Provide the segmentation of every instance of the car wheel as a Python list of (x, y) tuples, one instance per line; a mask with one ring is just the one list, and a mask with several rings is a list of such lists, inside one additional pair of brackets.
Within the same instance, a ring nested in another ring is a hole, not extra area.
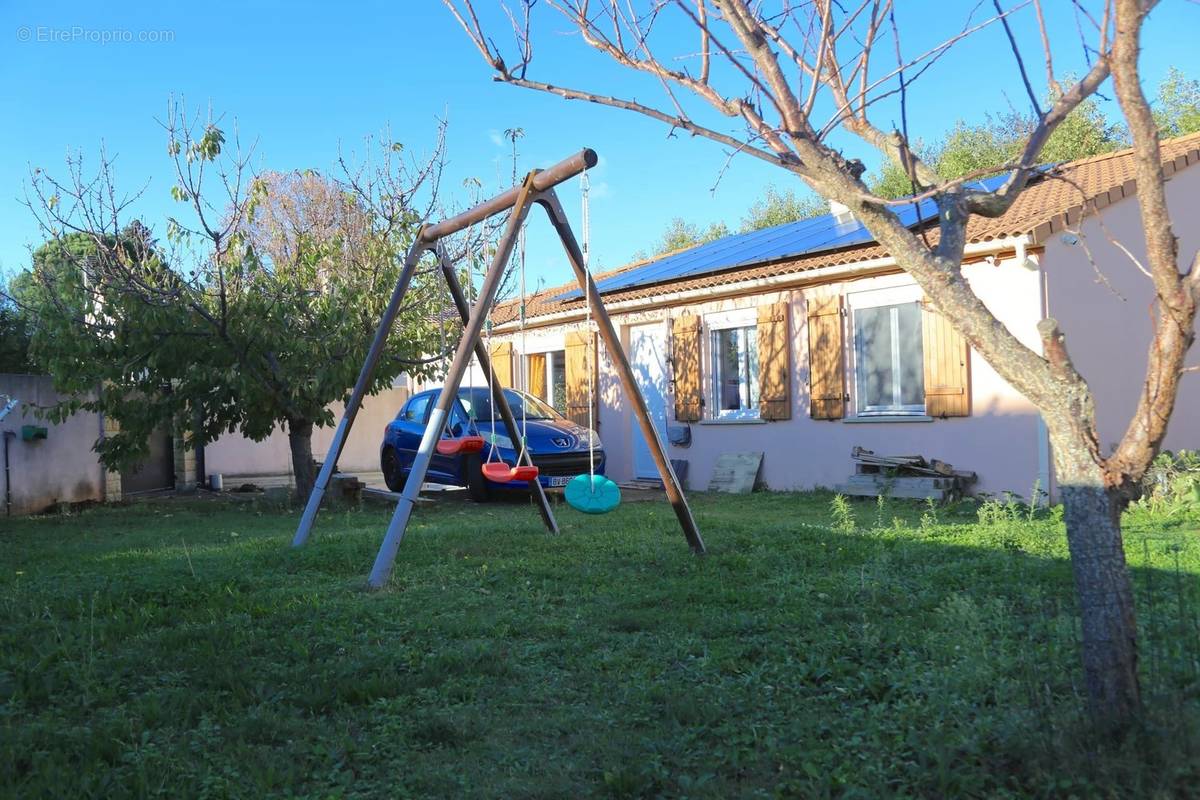
[(390, 491), (399, 492), (403, 489), (406, 477), (405, 472), (401, 466), (399, 456), (395, 449), (389, 446), (384, 449), (381, 455), (381, 467), (386, 485)]
[(488, 502), (491, 498), (491, 487), (482, 473), (482, 466), (483, 460), (479, 454), (471, 454), (466, 457), (464, 464), (465, 476), (464, 482), (470, 499), (476, 502), (483, 503)]

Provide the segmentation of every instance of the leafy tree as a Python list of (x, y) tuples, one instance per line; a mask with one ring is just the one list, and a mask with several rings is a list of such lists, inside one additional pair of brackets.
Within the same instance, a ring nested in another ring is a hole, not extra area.
[(1172, 66), (1164, 80), (1159, 87), (1154, 115), (1155, 121), (1164, 136), (1178, 136), (1200, 131), (1200, 80), (1189, 79), (1177, 68)]
[[(179, 291), (172, 271), (163, 264), (158, 249), (142, 227), (135, 222), (114, 234), (74, 231), (54, 237), (33, 252), (31, 269), (13, 285), (14, 298), (36, 319), (29, 352), (35, 361), (54, 378), (56, 389), (67, 398), (48, 411), (51, 418), (59, 422), (78, 409), (98, 411), (120, 421), (123, 431), (96, 443), (103, 462), (114, 470), (145, 454), (149, 434), (187, 409), (178, 402), (184, 397), (170, 392), (165, 375), (182, 370), (174, 365), (193, 359), (199, 362), (212, 355), (183, 307), (167, 301)], [(95, 392), (98, 385), (106, 388), (98, 397)]]
[(33, 371), (34, 367), (29, 355), (29, 349), (31, 334), (31, 326), (27, 315), (13, 302), (5, 296), (0, 295), (0, 373), (25, 373)]
[[(246, 168), (249, 154), (228, 152), (223, 131), (212, 123), (199, 130), (183, 123), (184, 115), (173, 108), (167, 125), (168, 149), (178, 181), (170, 192), (188, 214), (166, 219), (164, 244), (138, 222), (121, 226), (129, 204), (113, 186), (110, 162), (102, 157), (97, 177), (85, 177), (78, 158), (71, 160), (65, 182), (35, 171), (31, 206), (49, 240), (37, 250), (18, 300), (37, 316), (32, 351), (68, 398), (50, 412), (60, 417), (82, 408), (101, 412), (119, 421), (121, 432), (96, 445), (103, 462), (114, 467), (143, 455), (149, 433), (165, 423), (188, 429), (190, 443), (204, 443), (234, 429), (259, 441), (281, 426), (287, 429), (298, 493), (306, 497), (313, 482), (311, 439), (313, 428), (334, 422), (328, 404), (347, 397), (396, 280), (399, 257), (415, 235), (422, 213), (416, 201), (423, 186), (436, 184), (440, 154), (422, 164), (402, 159), (400, 145), (386, 145), (374, 169), (347, 170), (344, 181), (306, 172), (250, 176)], [(370, 389), (386, 389), (402, 371), (421, 372), (429, 368), (420, 356), (437, 351), (434, 327), (428, 320), (434, 296), (419, 279)]]
[[(915, 148), (923, 162), (932, 166), (940, 177), (947, 180), (972, 175), (981, 177), (999, 172), (1004, 165), (1012, 163), (1020, 157), (1023, 146), (1038, 125), (1034, 116), (1014, 112), (998, 116), (988, 115), (983, 123), (971, 124), (958, 119), (943, 140), (927, 148), (918, 143)], [(1119, 127), (1109, 122), (1095, 99), (1089, 98), (1078, 105), (1048, 137), (1038, 156), (1041, 163), (1065, 162), (1097, 155), (1117, 149), (1125, 144)], [(912, 179), (899, 164), (888, 160), (869, 184), (871, 191), (879, 196), (895, 199), (913, 194)]]
[[(944, 140), (932, 147), (915, 146), (922, 160), (934, 166), (940, 176), (947, 180), (971, 174), (994, 174), (997, 166), (1012, 162), (1019, 157), (1022, 146), (1036, 127), (1037, 119), (1029, 114), (1012, 113), (996, 117), (989, 116), (984, 123), (970, 125), (959, 119)], [(1038, 156), (1042, 163), (1060, 163), (1098, 155), (1128, 146), (1128, 138), (1121, 125), (1108, 120), (1095, 97), (1090, 97), (1078, 105), (1048, 137)], [(1173, 137), (1200, 131), (1200, 80), (1189, 79), (1177, 67), (1171, 67), (1159, 87), (1153, 116), (1162, 137)], [(888, 160), (869, 184), (872, 192), (882, 197), (898, 198), (912, 194), (912, 180), (898, 164)]]
[(828, 212), (828, 204), (813, 194), (799, 196), (791, 189), (782, 190), (774, 185), (768, 185), (763, 196), (750, 207), (742, 220), (741, 229), (744, 233), (821, 215)]
[[(983, 124), (970, 125), (958, 120), (943, 141), (928, 154), (934, 157), (932, 161), (939, 174), (948, 179), (982, 171), (995, 170), (996, 166), (1006, 163), (1016, 155), (1015, 149), (1018, 144), (1013, 126), (1023, 127), (1023, 119), (1019, 114), (1001, 118), (988, 117)], [(911, 193), (911, 183), (907, 193)]]
[(687, 249), (725, 237), (729, 234), (728, 226), (723, 222), (715, 222), (704, 228), (688, 222), (681, 217), (674, 217), (668, 224), (660, 239), (653, 247), (649, 254), (642, 251), (635, 254), (635, 259), (642, 259)]
[[(798, 196), (793, 190), (782, 190), (773, 185), (766, 187), (764, 195), (749, 208), (740, 225), (740, 232), (747, 232), (821, 215), (828, 212), (828, 205), (814, 195)], [(728, 236), (732, 232), (724, 222), (715, 222), (703, 228), (680, 217), (671, 219), (661, 237), (652, 249), (651, 255), (656, 256), (690, 248)], [(646, 251), (640, 251), (634, 255), (635, 260), (648, 258)]]
[[(1038, 158), (1042, 163), (1061, 163), (1094, 156), (1120, 149), (1129, 143), (1121, 125), (1109, 121), (1095, 97), (1091, 97), (1077, 105), (1053, 131), (1040, 151)], [(1036, 130), (1037, 120), (1030, 115), (1022, 119), (1024, 126), (1020, 131), (1017, 141), (1026, 140)], [(1019, 159), (1019, 151), (1014, 147), (1013, 161)], [(1050, 102), (1058, 99), (1051, 95)]]

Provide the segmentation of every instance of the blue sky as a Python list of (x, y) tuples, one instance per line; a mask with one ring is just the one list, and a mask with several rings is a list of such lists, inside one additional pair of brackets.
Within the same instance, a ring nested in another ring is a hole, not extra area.
[[(734, 225), (768, 184), (798, 185), (797, 178), (749, 157), (736, 157), (712, 192), (726, 157), (722, 146), (678, 134), (668, 139), (665, 126), (632, 115), (498, 84), (452, 18), (438, 0), (351, 3), (281, 2), (137, 3), (0, 2), (0, 204), (0, 273), (22, 268), (39, 231), (21, 200), (31, 166), (62, 174), (66, 153), (76, 150), (93, 157), (102, 142), (116, 160), (120, 186), (131, 191), (147, 185), (137, 213), (160, 232), (171, 209), (171, 167), (159, 123), (172, 94), (193, 106), (211, 106), (257, 143), (258, 167), (331, 169), (339, 151), (361, 151), (364, 136), (390, 130), (391, 137), (420, 152), (432, 144), (437, 117), (449, 119), (447, 191), (464, 203), (463, 178), (478, 177), (494, 189), (510, 175), (508, 145), (500, 137), (506, 128), (523, 127), (521, 169), (551, 163), (587, 144), (601, 154), (602, 164), (593, 176), (593, 254), (598, 268), (618, 266), (657, 239), (670, 217), (679, 216), (703, 224), (720, 218)], [(976, 121), (989, 111), (1023, 105), (1024, 94), (1002, 31), (996, 26), (963, 44), (924, 76), (910, 95), (909, 126), (913, 134), (933, 139), (959, 118)], [(658, 85), (620, 71), (590, 52), (547, 12), (538, 32), (532, 77), (660, 102)], [(1172, 63), (1194, 74), (1194, 34), (1200, 7), (1182, 0), (1167, 0), (1154, 14), (1146, 33), (1143, 69), (1152, 89)], [(959, 28), (976, 0), (897, 0), (906, 54), (914, 55)], [(1067, 0), (1049, 0), (1048, 9), (1059, 73), (1085, 68), (1074, 21)], [(531, 234), (529, 259), (532, 276), (556, 284), (569, 277), (540, 224)], [(1022, 12), (1013, 22), (1031, 45), (1025, 54), (1036, 77), (1041, 75), (1040, 51), (1033, 46), (1032, 14)], [(71, 40), (71, 31), (131, 31), (135, 41), (102, 43)], [(848, 155), (877, 163), (869, 151), (852, 139), (835, 139)], [(136, 42), (141, 31), (170, 31), (170, 41)], [(574, 183), (563, 190), (568, 210), (577, 216), (578, 194)], [(881, 106), (880, 122), (892, 123), (896, 107)]]

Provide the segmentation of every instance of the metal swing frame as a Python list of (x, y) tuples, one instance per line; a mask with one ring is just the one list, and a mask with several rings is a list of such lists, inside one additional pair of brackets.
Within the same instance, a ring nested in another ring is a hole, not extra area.
[[(489, 371), (490, 358), (481, 336), (520, 230), (532, 207), (539, 204), (545, 211), (564, 248), (567, 259), (592, 308), (597, 329), (647, 442), (684, 536), (694, 553), (704, 554), (705, 545), (620, 342), (594, 281), (585, 268), (583, 255), (554, 187), (596, 165), (597, 154), (586, 148), (547, 169), (530, 171), (522, 184), (440, 223), (423, 226), (406, 254), (400, 274), (304, 510), (292, 543), (295, 548), (307, 543), (325, 493), (383, 351), (389, 333), (421, 258), (432, 251), (438, 259), (441, 271), (462, 321), (464, 329), (367, 582), (373, 588), (381, 588), (388, 580), (436, 446), (443, 433), (450, 409), (474, 353), (485, 373)], [(511, 212), (491, 263), (486, 272), (474, 307), (468, 307), (460, 282), (440, 240), (505, 211)], [(539, 480), (530, 481), (531, 494), (549, 533), (558, 533), (557, 523)], [(492, 382), (493, 402), (515, 443), (520, 431), (499, 383)], [(533, 464), (528, 452), (521, 453), (521, 463)]]

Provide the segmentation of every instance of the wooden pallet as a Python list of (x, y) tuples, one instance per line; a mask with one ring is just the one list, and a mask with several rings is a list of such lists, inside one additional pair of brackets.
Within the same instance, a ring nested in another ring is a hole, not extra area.
[(851, 454), (855, 464), (855, 471), (859, 474), (882, 474), (891, 473), (899, 475), (926, 475), (934, 477), (954, 477), (966, 483), (974, 483), (977, 479), (977, 475), (974, 471), (956, 470), (951, 464), (935, 459), (926, 459), (921, 456), (880, 456), (869, 450), (859, 447), (854, 447)]
[(949, 478), (901, 477), (873, 476), (864, 474), (853, 476), (844, 483), (837, 486), (835, 490), (843, 495), (873, 497), (882, 496), (909, 499), (933, 499), (940, 502), (956, 496), (961, 492), (961, 487), (955, 479)]
[(856, 472), (846, 482), (837, 486), (835, 490), (844, 495), (874, 497), (881, 496), (912, 499), (930, 499), (942, 501), (960, 498), (978, 477), (974, 472), (956, 469), (946, 462), (917, 455), (882, 456), (860, 447), (854, 447), (851, 454)]

